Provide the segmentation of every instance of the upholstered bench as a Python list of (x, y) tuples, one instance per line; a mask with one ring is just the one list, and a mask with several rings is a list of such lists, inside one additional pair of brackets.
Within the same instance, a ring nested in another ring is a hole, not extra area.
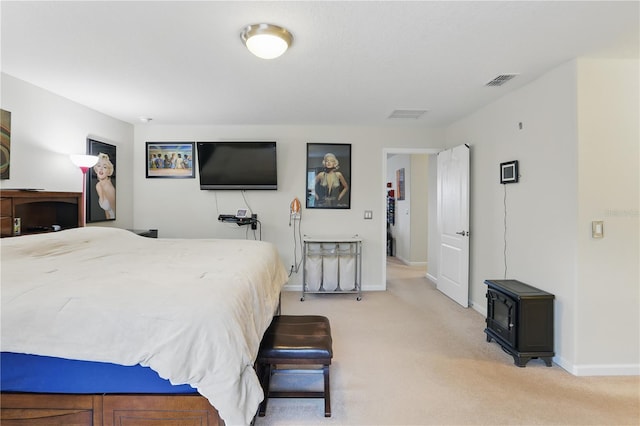
[[(265, 395), (264, 399), (259, 408), (259, 416), (265, 416), (268, 399), (272, 397), (287, 398), (324, 398), (325, 412), (325, 417), (331, 417), (329, 368), (333, 356), (330, 324), (327, 317), (314, 315), (276, 315), (265, 333), (261, 343), (257, 359), (257, 370)], [(324, 380), (324, 388), (323, 392), (302, 390), (292, 391), (270, 391), (270, 385), (271, 375), (277, 365), (316, 365), (321, 366)]]

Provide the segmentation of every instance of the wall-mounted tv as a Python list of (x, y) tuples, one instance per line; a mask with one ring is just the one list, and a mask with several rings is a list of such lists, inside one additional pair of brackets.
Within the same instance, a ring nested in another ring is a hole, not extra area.
[(197, 157), (201, 190), (277, 190), (277, 163), (276, 142), (197, 142)]

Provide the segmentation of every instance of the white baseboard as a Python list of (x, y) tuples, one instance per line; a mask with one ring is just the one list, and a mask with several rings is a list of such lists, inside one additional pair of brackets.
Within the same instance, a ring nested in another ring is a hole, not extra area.
[(482, 315), (486, 318), (487, 314), (487, 308), (486, 303), (482, 304), (475, 303), (472, 301), (469, 302), (471, 308), (472, 308), (476, 311)]
[(640, 375), (640, 364), (607, 364), (605, 365), (574, 365), (571, 370), (567, 370), (572, 374), (579, 376), (636, 376)]
[(428, 262), (424, 261), (410, 261), (405, 259), (401, 257), (395, 256), (395, 258), (405, 265), (407, 266), (416, 267), (428, 267)]
[(640, 375), (640, 364), (611, 364), (575, 365), (569, 362), (565, 359), (556, 355), (553, 359), (553, 363), (564, 369), (569, 373), (575, 376), (636, 376)]

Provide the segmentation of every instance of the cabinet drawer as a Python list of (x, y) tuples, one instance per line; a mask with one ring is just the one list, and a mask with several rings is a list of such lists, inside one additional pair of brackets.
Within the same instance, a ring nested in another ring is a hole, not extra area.
[(0, 198), (0, 216), (3, 217), (11, 217), (12, 215), (12, 199), (8, 198)]
[(0, 219), (0, 233), (1, 237), (13, 236), (13, 221), (11, 217), (3, 217), (1, 218)]

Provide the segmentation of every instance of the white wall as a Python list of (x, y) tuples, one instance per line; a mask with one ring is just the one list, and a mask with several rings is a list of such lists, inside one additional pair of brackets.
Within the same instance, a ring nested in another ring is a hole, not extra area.
[[(639, 175), (640, 142), (639, 119), (640, 70), (638, 60), (609, 60), (579, 59), (578, 64), (578, 171), (579, 185), (578, 189), (577, 268), (576, 313), (576, 369), (579, 374), (606, 374), (601, 365), (611, 365), (620, 372), (634, 371), (640, 375), (640, 308), (639, 240), (640, 230), (639, 196), (640, 192)], [(595, 220), (604, 220), (604, 239), (591, 238), (591, 222)], [(624, 327), (612, 327), (613, 324), (624, 324)]]
[[(447, 146), (454, 146), (463, 143), (471, 144), (471, 233), (470, 296), (473, 307), (484, 313), (486, 308), (484, 279), (504, 278), (504, 189), (507, 196), (507, 277), (519, 280), (555, 294), (555, 361), (572, 373), (623, 374), (638, 374), (638, 230), (637, 226), (638, 108), (637, 60), (635, 67), (614, 66), (616, 83), (605, 72), (607, 61), (595, 61), (602, 67), (592, 75), (572, 61), (555, 69), (528, 85), (483, 108), (447, 129)], [(589, 225), (607, 207), (631, 212), (633, 217), (610, 221), (635, 222), (624, 236), (616, 229), (600, 243), (588, 240)], [(521, 178), (519, 184), (499, 185), (498, 163), (519, 159)], [(615, 183), (621, 179), (611, 159), (626, 157), (622, 164), (636, 171), (624, 185), (625, 191), (617, 192)], [(603, 183), (608, 190), (606, 199), (598, 198), (599, 189), (587, 196), (580, 190), (585, 184), (601, 188)], [(595, 163), (609, 163), (594, 175), (592, 169)], [(594, 103), (603, 102), (590, 112), (583, 110)], [(592, 152), (584, 153), (585, 141), (593, 147)], [(615, 292), (607, 295), (613, 277)], [(613, 324), (620, 324), (621, 331), (611, 330)], [(614, 112), (602, 113), (606, 108), (612, 108)], [(603, 152), (616, 152), (615, 156)]]
[[(405, 264), (412, 265), (427, 264), (427, 244), (429, 236), (427, 230), (428, 212), (427, 205), (428, 183), (428, 154), (394, 154), (387, 156), (387, 182), (391, 182), (396, 196), (396, 211), (395, 224), (390, 227), (395, 240), (395, 256)], [(401, 169), (405, 169), (405, 200), (397, 200), (399, 192), (396, 172)]]
[[(386, 250), (385, 234), (386, 214), (382, 192), (387, 178), (383, 175), (381, 159), (385, 148), (396, 146), (422, 148), (442, 146), (443, 131), (405, 128), (377, 128), (338, 126), (183, 126), (137, 125), (135, 129), (135, 142), (132, 180), (135, 194), (134, 213), (136, 228), (158, 228), (161, 237), (185, 237), (246, 238), (246, 228), (217, 222), (218, 214), (231, 214), (244, 205), (241, 191), (200, 191), (197, 179), (145, 179), (145, 142), (150, 141), (273, 140), (277, 141), (279, 173), (277, 191), (248, 191), (244, 193), (250, 206), (262, 223), (262, 239), (275, 243), (288, 269), (295, 262), (293, 228), (289, 227), (289, 204), (293, 197), (303, 200), (302, 229), (303, 234), (336, 236), (357, 234), (363, 238), (363, 290), (382, 290), (386, 286), (383, 268)], [(352, 143), (351, 210), (306, 209), (304, 205), (305, 194), (306, 146), (308, 142), (317, 143)], [(287, 288), (301, 289), (301, 272), (292, 276)], [(364, 220), (364, 210), (373, 210), (373, 220)]]
[[(394, 256), (406, 264), (410, 264), (411, 256), (411, 194), (410, 190), (411, 186), (411, 156), (408, 154), (397, 154), (388, 156), (387, 165), (387, 182), (392, 182), (392, 188), (395, 192), (395, 223), (391, 226), (391, 230), (394, 240)], [(400, 199), (400, 195), (397, 178), (397, 173), (400, 169), (404, 169), (405, 177), (405, 188), (404, 199)]]
[(410, 189), (411, 205), (411, 239), (410, 264), (426, 264), (428, 256), (428, 240), (430, 237), (428, 233), (428, 155), (423, 155), (413, 154), (411, 157)]
[(428, 214), (428, 231), (427, 268), (427, 277), (436, 283), (438, 275), (438, 267), (440, 240), (440, 236), (438, 233), (437, 210), (437, 155), (428, 155), (428, 192), (427, 196)]
[(92, 225), (130, 228), (133, 223), (133, 189), (130, 184), (132, 175), (132, 154), (133, 126), (102, 114), (64, 98), (3, 73), (1, 76), (1, 108), (11, 112), (11, 142), (10, 179), (0, 181), (0, 187), (4, 189), (17, 188), (36, 188), (52, 191), (82, 192), (82, 172), (70, 161), (69, 154), (85, 154), (87, 137), (117, 146), (118, 159), (117, 168), (118, 181), (117, 194), (117, 217), (115, 221), (101, 222)]

